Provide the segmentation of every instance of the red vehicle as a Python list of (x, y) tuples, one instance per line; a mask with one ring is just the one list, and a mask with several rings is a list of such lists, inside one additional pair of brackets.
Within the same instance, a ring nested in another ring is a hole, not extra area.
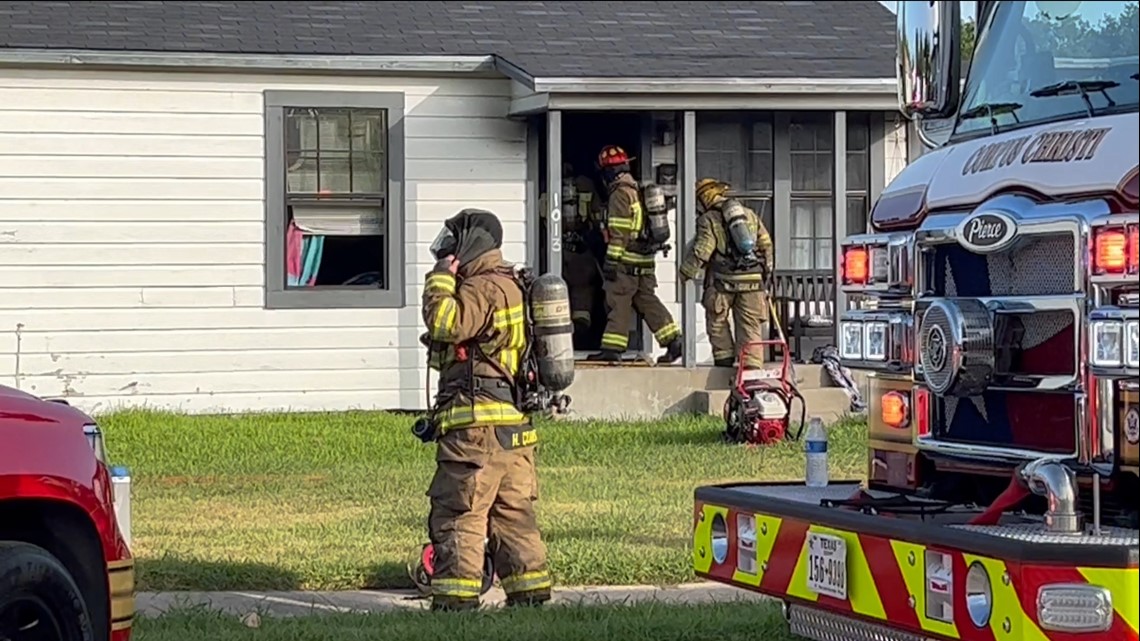
[(112, 481), (100, 430), (92, 418), (67, 404), (46, 400), (0, 385), (0, 639), (7, 641), (129, 641), (134, 613), (134, 561), (119, 528), (114, 509)]
[[(1136, 1), (915, 1), (897, 2), (899, 105), (929, 149), (890, 182), (871, 209), (871, 227), (839, 240), (836, 285), (859, 301), (859, 308), (840, 311), (837, 339), (840, 362), (867, 375), (866, 473), (862, 477), (824, 485), (759, 481), (698, 487), (694, 499), (693, 565), (700, 577), (768, 595), (782, 602), (791, 632), (812, 641), (1140, 641), (1140, 156), (1140, 83)], [(973, 4), (977, 34), (964, 78), (962, 7)]]

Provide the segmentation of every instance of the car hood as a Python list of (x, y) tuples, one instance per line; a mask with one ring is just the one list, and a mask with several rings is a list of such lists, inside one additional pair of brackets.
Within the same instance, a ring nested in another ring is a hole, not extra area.
[(66, 404), (48, 401), (23, 391), (0, 385), (0, 430), (8, 421), (22, 421), (34, 423), (71, 423), (79, 426), (94, 422), (87, 414)]

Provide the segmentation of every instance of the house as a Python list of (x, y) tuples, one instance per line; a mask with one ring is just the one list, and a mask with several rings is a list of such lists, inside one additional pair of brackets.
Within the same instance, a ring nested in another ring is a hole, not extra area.
[[(560, 185), (564, 161), (585, 172), (603, 144), (621, 144), (637, 156), (639, 177), (671, 186), (676, 211), (692, 212), (694, 180), (707, 174), (731, 181), (738, 195), (763, 214), (776, 239), (777, 281), (801, 287), (799, 312), (832, 318), (842, 299), (830, 282), (838, 237), (864, 226), (869, 203), (907, 160), (907, 136), (896, 109), (893, 15), (876, 1), (842, 2), (134, 2), (126, 3), (0, 2), (0, 382), (43, 395), (68, 397), (87, 410), (144, 405), (191, 411), (424, 407), (425, 376), (419, 298), (431, 244), (443, 220), (468, 205), (491, 209), (504, 220), (506, 258), (557, 270), (561, 264), (558, 225), (543, 225), (537, 204), (547, 185)], [(674, 216), (674, 252), (659, 258), (659, 292), (687, 333), (686, 367), (712, 362), (693, 288), (675, 286), (679, 249), (692, 233), (692, 214)]]

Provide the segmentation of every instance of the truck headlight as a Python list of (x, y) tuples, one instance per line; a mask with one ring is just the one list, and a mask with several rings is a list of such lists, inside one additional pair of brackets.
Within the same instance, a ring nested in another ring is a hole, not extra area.
[(1071, 633), (1107, 632), (1111, 627), (1114, 617), (1111, 592), (1097, 586), (1077, 584), (1055, 584), (1043, 586), (1039, 589), (1037, 599), (1038, 619), (1042, 630)]
[(95, 424), (88, 424), (84, 426), (84, 433), (95, 454), (97, 460), (105, 464), (108, 463), (105, 445), (103, 435), (99, 427)]
[(876, 310), (852, 310), (843, 314), (840, 324), (839, 339), (840, 358), (845, 366), (902, 372), (910, 369), (913, 364), (913, 315), (908, 311), (887, 308)]
[(1114, 320), (1106, 320), (1093, 322), (1091, 326), (1092, 348), (1092, 364), (1096, 366), (1109, 367), (1120, 367), (1123, 363), (1124, 348), (1123, 344), (1124, 332), (1124, 323)]
[(863, 356), (863, 348), (862, 344), (864, 333), (862, 323), (858, 322), (843, 322), (841, 325), (841, 347), (840, 351), (842, 359), (857, 360), (862, 360)]
[(868, 322), (864, 324), (864, 336), (863, 340), (864, 358), (871, 361), (885, 361), (887, 357), (888, 325), (886, 322)]

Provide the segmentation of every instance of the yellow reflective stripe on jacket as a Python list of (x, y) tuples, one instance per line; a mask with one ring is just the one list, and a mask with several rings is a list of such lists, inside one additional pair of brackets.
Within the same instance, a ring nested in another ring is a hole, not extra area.
[(607, 246), (606, 257), (611, 260), (620, 261), (623, 257), (625, 253), (625, 248), (619, 244), (611, 244)]
[(632, 225), (631, 230), (635, 233), (640, 232), (644, 224), (644, 217), (642, 208), (640, 203), (638, 200), (634, 200), (630, 207), (630, 212), (632, 216)]
[(635, 228), (636, 221), (632, 218), (621, 218), (613, 217), (608, 220), (608, 225), (611, 230), (628, 231), (635, 231), (636, 227)]
[(439, 341), (448, 341), (454, 338), (458, 313), (458, 304), (454, 298), (445, 298), (440, 301), (432, 320), (430, 330), (432, 339)]
[(645, 255), (629, 251), (625, 251), (620, 259), (622, 263), (635, 266), (654, 266), (656, 263), (656, 259), (654, 255)]
[(477, 399), (474, 403), (474, 409), (470, 402), (458, 402), (439, 414), (438, 420), (441, 430), (445, 431), (468, 425), (512, 425), (524, 423), (527, 419), (526, 415), (519, 411), (513, 404), (499, 401)]
[(550, 575), (547, 571), (533, 571), (501, 578), (500, 582), (503, 589), (507, 594), (516, 594), (540, 590), (549, 590), (552, 586), (552, 579)]
[(715, 278), (722, 281), (731, 282), (763, 282), (763, 275), (759, 273), (726, 273), (717, 272), (715, 274)]
[(442, 292), (448, 294), (454, 294), (456, 290), (456, 280), (455, 276), (449, 273), (432, 273), (426, 278), (425, 289), (429, 290)]
[(508, 334), (509, 338), (506, 346), (498, 353), (499, 364), (512, 375), (516, 375), (519, 369), (521, 358), (521, 354), (526, 345), (525, 322), (525, 310), (521, 304), (507, 309), (494, 312), (493, 317), (493, 327)]
[(445, 578), (433, 577), (431, 581), (431, 589), (433, 596), (446, 596), (460, 598), (479, 598), (482, 585), (482, 580), (467, 579)]

